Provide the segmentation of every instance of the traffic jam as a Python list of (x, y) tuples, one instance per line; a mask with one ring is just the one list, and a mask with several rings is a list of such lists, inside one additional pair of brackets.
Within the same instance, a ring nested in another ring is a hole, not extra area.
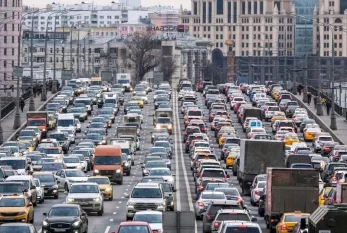
[(125, 82), (112, 84), (105, 82), (99, 77), (88, 79), (72, 79), (46, 105), (44, 111), (28, 111), (25, 127), (18, 132), (16, 141), (6, 141), (0, 148), (0, 233), (53, 233), (57, 232), (78, 233), (166, 233), (164, 221), (166, 211), (191, 211), (195, 217), (195, 233), (260, 233), (264, 232), (279, 233), (320, 233), (343, 232), (347, 213), (345, 180), (347, 176), (347, 146), (335, 142), (333, 136), (323, 130), (280, 84), (268, 82), (264, 85), (227, 83), (214, 85), (210, 80), (200, 81), (194, 86), (188, 79), (181, 79), (174, 89), (167, 81), (155, 86), (143, 81), (132, 87)]

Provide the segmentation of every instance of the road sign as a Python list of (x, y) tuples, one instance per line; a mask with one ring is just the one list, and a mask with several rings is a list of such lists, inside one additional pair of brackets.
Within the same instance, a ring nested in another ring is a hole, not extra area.
[(15, 66), (13, 69), (13, 76), (16, 77), (22, 77), (23, 75), (23, 67), (19, 67)]
[(159, 71), (154, 71), (153, 74), (153, 84), (159, 85), (164, 81), (163, 72)]
[(72, 78), (72, 71), (68, 70), (62, 70), (62, 74), (61, 77), (62, 75), (62, 80), (71, 80)]

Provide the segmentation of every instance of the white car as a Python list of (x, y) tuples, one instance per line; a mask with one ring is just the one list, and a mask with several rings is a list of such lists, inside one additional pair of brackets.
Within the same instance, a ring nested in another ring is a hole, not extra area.
[(264, 114), (265, 121), (267, 121), (271, 120), (273, 116), (277, 114), (277, 113), (281, 111), (279, 106), (269, 106), (265, 109)]
[(172, 174), (171, 175), (171, 170), (168, 168), (152, 168), (149, 173), (149, 176), (158, 176), (163, 177), (164, 181), (172, 185), (173, 189), (175, 184), (174, 177), (176, 175)]
[(231, 109), (233, 109), (235, 105), (241, 102), (241, 103), (245, 101), (244, 97), (239, 96), (235, 96), (237, 97), (234, 97), (232, 101), (231, 100), (230, 105)]
[(44, 201), (44, 189), (42, 185), (41, 187), (41, 183), (39, 179), (35, 178), (34, 179), (37, 195), (38, 204), (39, 203), (43, 203)]
[(84, 171), (85, 168), (84, 165), (83, 161), (82, 164), (78, 156), (67, 156), (63, 158), (64, 163), (66, 164), (67, 169), (79, 169), (83, 171)]
[(264, 189), (266, 185), (266, 181), (258, 181), (258, 182), (255, 188), (251, 190), (251, 195), (250, 199), (251, 205), (255, 206), (259, 201), (260, 195), (263, 190)]
[(66, 132), (68, 135), (68, 139), (72, 145), (73, 143), (74, 145), (75, 141), (76, 133), (74, 128), (63, 128), (58, 131), (62, 132)]
[(136, 115), (140, 116), (141, 122), (142, 124), (143, 122), (143, 117), (141, 109), (131, 109), (126, 113), (129, 114)]
[(55, 176), (57, 180), (58, 186), (59, 189), (63, 188), (65, 191), (69, 191), (71, 184), (76, 183), (86, 182), (88, 180), (88, 176), (83, 172), (79, 169), (63, 169), (56, 172)]
[(163, 220), (163, 216), (162, 212), (158, 211), (154, 211), (148, 210), (146, 211), (144, 211), (136, 212), (133, 218), (133, 221), (136, 221), (147, 222), (150, 226), (153, 232), (163, 233), (163, 226), (162, 222)]

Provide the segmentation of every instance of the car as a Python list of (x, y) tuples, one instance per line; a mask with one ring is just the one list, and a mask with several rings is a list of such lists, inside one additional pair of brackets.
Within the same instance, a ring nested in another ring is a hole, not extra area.
[(151, 169), (158, 168), (167, 168), (167, 163), (165, 161), (161, 160), (159, 160), (155, 159), (155, 160), (148, 161), (144, 164), (141, 165), (142, 169), (143, 169), (142, 171), (142, 175), (144, 176), (148, 176), (150, 172)]
[(44, 189), (43, 187), (45, 186), (41, 185), (41, 184), (40, 180), (36, 178), (34, 178), (35, 185), (37, 193), (38, 203), (43, 203), (44, 201)]
[(323, 147), (325, 143), (334, 143), (334, 140), (330, 134), (326, 133), (318, 133), (320, 134), (316, 134), (315, 138), (312, 141), (312, 145), (315, 153), (317, 153), (321, 152), (321, 148)]
[(79, 204), (84, 211), (89, 212), (96, 212), (98, 216), (102, 216), (104, 212), (103, 194), (102, 193), (97, 183), (85, 182), (81, 183), (73, 183), (69, 189), (69, 191), (65, 202), (68, 204)]
[(136, 222), (147, 222), (150, 226), (153, 232), (163, 232), (163, 213), (159, 211), (155, 211), (149, 210), (151, 211), (141, 211), (134, 214), (133, 221)]
[(97, 183), (103, 195), (104, 199), (111, 201), (113, 200), (113, 187), (108, 177), (104, 176), (91, 176), (93, 177), (88, 177), (88, 178), (87, 182), (96, 183)]
[(48, 213), (43, 213), (44, 218), (42, 222), (42, 232), (64, 232), (68, 231), (73, 232), (88, 232), (88, 215), (79, 205), (75, 204), (54, 204), (50, 209)]
[(220, 229), (222, 230), (217, 232), (220, 233), (239, 232), (247, 232), (258, 233), (262, 233), (262, 231), (259, 225), (259, 224), (253, 222), (243, 221), (226, 221), (221, 224), (222, 225)]
[(37, 193), (35, 183), (32, 176), (30, 175), (15, 175), (17, 176), (13, 176), (7, 177), (5, 181), (8, 182), (22, 182), (24, 186), (24, 192), (25, 192), (27, 197), (34, 206), (36, 206), (38, 202)]
[(88, 176), (83, 172), (79, 169), (61, 169), (55, 173), (55, 177), (57, 181), (58, 185), (58, 186), (60, 189), (64, 189), (65, 191), (69, 191), (70, 187), (73, 183), (82, 183), (87, 181), (88, 180)]
[(5, 223), (1, 225), (0, 226), (0, 233), (38, 233), (34, 225), (33, 225), (29, 223)]
[(221, 209), (217, 211), (215, 218), (212, 223), (211, 226), (211, 231), (213, 232), (217, 231), (220, 226), (220, 225), (224, 224), (228, 221), (237, 221), (256, 222), (257, 220), (257, 218), (250, 216), (248, 211), (243, 209)]
[(260, 195), (264, 188), (266, 184), (266, 181), (258, 181), (255, 187), (251, 189), (251, 195), (250, 199), (251, 205), (255, 206), (259, 201)]
[(33, 223), (34, 221), (34, 210), (33, 205), (27, 197), (23, 195), (19, 196), (3, 196), (0, 200), (0, 209), (1, 213), (0, 218), (0, 223), (11, 222), (18, 222)]
[(40, 182), (44, 189), (44, 196), (47, 197), (54, 197), (54, 199), (58, 199), (59, 195), (57, 182), (54, 175), (50, 172), (34, 172), (32, 176), (36, 179), (40, 180)]
[(168, 183), (174, 188), (175, 182), (174, 178), (175, 174), (172, 174), (170, 169), (166, 167), (164, 168), (154, 168), (150, 169), (149, 174), (149, 176), (156, 176), (163, 177), (164, 181)]
[(194, 205), (194, 209), (195, 215), (196, 220), (202, 220), (204, 212), (205, 212), (207, 207), (209, 203), (215, 201), (215, 200), (219, 201), (223, 200), (225, 201), (227, 200), (225, 195), (223, 192), (211, 191), (203, 191), (199, 196), (196, 201)]
[(296, 223), (300, 222), (302, 218), (305, 218), (307, 223), (309, 218), (310, 214), (306, 213), (302, 213), (299, 211), (295, 211), (297, 212), (285, 213), (284, 213), (279, 222), (276, 226), (276, 233), (284, 233), (291, 232), (296, 224)]
[(148, 222), (132, 221), (128, 221), (126, 222), (122, 222), (120, 223), (116, 232), (111, 232), (114, 233), (153, 233), (157, 231), (152, 231), (152, 230), (149, 223)]

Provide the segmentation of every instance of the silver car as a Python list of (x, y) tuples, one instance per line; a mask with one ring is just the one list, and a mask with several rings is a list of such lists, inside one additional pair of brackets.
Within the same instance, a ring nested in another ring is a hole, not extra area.
[(195, 201), (194, 208), (195, 212), (195, 216), (197, 220), (201, 220), (203, 216), (203, 214), (211, 201), (218, 200), (224, 200), (226, 201), (227, 199), (224, 193), (223, 192), (213, 191), (203, 191), (200, 195), (196, 202)]
[(175, 181), (174, 178), (175, 175), (173, 174), (171, 174), (171, 170), (168, 168), (152, 168), (149, 172), (149, 176), (156, 176), (163, 177), (163, 178), (167, 183), (171, 184), (172, 188), (174, 188)]
[(84, 211), (89, 212), (97, 212), (98, 216), (102, 216), (104, 211), (103, 195), (99, 188), (98, 184), (86, 182), (87, 183), (75, 183), (71, 185), (69, 192), (66, 198), (66, 204), (79, 204)]
[(44, 185), (41, 185), (41, 183), (39, 179), (35, 178), (34, 179), (35, 185), (37, 193), (38, 204), (39, 203), (43, 203), (44, 201)]
[(250, 201), (252, 206), (255, 206), (259, 201), (259, 200), (261, 193), (266, 185), (266, 181), (260, 181), (256, 184), (255, 188), (251, 189), (251, 194)]

